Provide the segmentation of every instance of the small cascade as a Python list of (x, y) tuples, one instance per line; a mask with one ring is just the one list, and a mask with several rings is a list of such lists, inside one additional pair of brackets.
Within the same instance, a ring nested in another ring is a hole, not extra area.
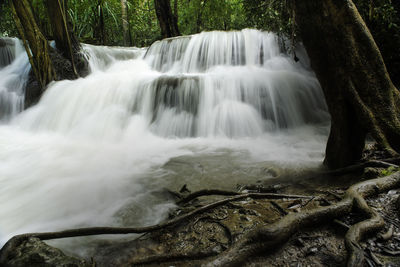
[[(275, 34), (253, 30), (245, 30), (238, 32), (206, 32), (188, 37), (166, 39), (153, 44), (145, 55), (145, 59), (153, 69), (163, 73), (161, 86), (159, 81), (154, 82), (154, 110), (152, 127), (155, 132), (163, 136), (211, 136), (222, 135), (232, 137), (257, 136), (264, 132), (296, 127), (306, 124), (328, 121), (329, 117), (320, 86), (314, 75), (309, 69), (308, 61), (297, 63), (280, 51), (279, 45)], [(191, 106), (191, 108), (182, 109), (182, 106)]]
[(14, 39), (10, 38), (0, 38), (0, 69), (10, 64), (15, 58), (15, 43)]
[(145, 50), (141, 48), (131, 47), (132, 48), (118, 47), (96, 46), (95, 45), (83, 44), (82, 47), (85, 55), (89, 62), (89, 67), (91, 72), (95, 72), (100, 70), (104, 70), (108, 67), (114, 63), (118, 61), (131, 60), (140, 57), (144, 54)]
[(1, 38), (0, 41), (0, 121), (7, 121), (23, 110), (24, 106), (24, 92), (30, 69), (30, 65), (24, 48), (22, 45), (21, 41), (15, 38)]

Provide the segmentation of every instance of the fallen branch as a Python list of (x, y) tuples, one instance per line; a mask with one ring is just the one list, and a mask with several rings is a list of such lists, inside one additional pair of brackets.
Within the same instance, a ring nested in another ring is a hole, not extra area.
[(340, 218), (350, 212), (354, 207), (364, 212), (370, 218), (366, 220), (351, 226), (346, 236), (346, 247), (349, 253), (348, 262), (348, 266), (362, 266), (364, 258), (364, 253), (360, 254), (361, 249), (358, 243), (365, 235), (367, 232), (376, 231), (383, 227), (383, 221), (378, 214), (367, 205), (364, 198), (369, 197), (396, 187), (400, 186), (400, 171), (388, 176), (358, 183), (350, 187), (346, 192), (342, 201), (332, 205), (298, 213), (292, 213), (284, 217), (279, 221), (270, 225), (262, 227), (247, 233), (240, 240), (227, 250), (205, 265), (206, 266), (241, 266), (250, 257), (269, 250), (275, 249), (287, 241), (294, 234), (301, 229), (327, 221), (331, 221), (336, 218)]
[(32, 237), (42, 240), (59, 239), (65, 238), (86, 236), (99, 235), (124, 234), (136, 234), (152, 232), (174, 225), (190, 218), (196, 215), (227, 203), (248, 198), (263, 198), (268, 199), (291, 198), (293, 199), (298, 198), (310, 198), (305, 196), (291, 195), (267, 193), (237, 193), (237, 196), (235, 196), (218, 201), (212, 203), (196, 209), (188, 213), (165, 222), (156, 225), (144, 227), (94, 227), (73, 229), (55, 232), (31, 233), (17, 235), (11, 238), (3, 247), (0, 251), (0, 265), (6, 263), (8, 259), (9, 253), (20, 245), (26, 240)]
[(242, 196), (251, 195), (252, 198), (271, 198), (275, 199), (286, 198), (303, 198), (307, 199), (311, 197), (309, 196), (293, 195), (284, 194), (268, 193), (255, 193), (257, 192), (244, 193), (232, 191), (219, 190), (215, 189), (207, 189), (198, 191), (195, 192), (190, 194), (179, 201), (178, 204), (181, 204), (189, 202), (199, 197), (206, 196), (212, 196), (210, 195), (219, 196)]

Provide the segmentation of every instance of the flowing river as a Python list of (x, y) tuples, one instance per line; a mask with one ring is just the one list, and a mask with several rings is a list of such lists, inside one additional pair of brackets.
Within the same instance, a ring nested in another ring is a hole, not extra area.
[(53, 231), (68, 228), (94, 226), (142, 226), (156, 223), (165, 218), (174, 205), (163, 193), (162, 188), (177, 190), (185, 184), (191, 189), (215, 188), (232, 189), (239, 183), (255, 183), (273, 176), (268, 170), (272, 165), (288, 169), (317, 167), (322, 162), (329, 124), (329, 116), (320, 85), (310, 67), (304, 50), (299, 46), (297, 54), (301, 61), (296, 62), (281, 50), (276, 34), (245, 29), (239, 32), (210, 32), (156, 42), (149, 49), (108, 47), (84, 45), (84, 50), (89, 60), (91, 74), (79, 80), (52, 82), (37, 104), (23, 111), (24, 90), (30, 68), (28, 59), (18, 39), (4, 39), (0, 51), (0, 247), (14, 234), (37, 231)]

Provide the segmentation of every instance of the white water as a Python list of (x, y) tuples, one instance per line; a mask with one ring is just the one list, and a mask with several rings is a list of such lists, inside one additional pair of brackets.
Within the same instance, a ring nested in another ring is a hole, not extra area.
[(3, 38), (0, 40), (6, 46), (0, 46), (0, 123), (8, 120), (23, 110), (24, 104), (24, 88), (27, 81), (30, 69), (30, 65), (24, 48), (20, 41), (15, 38)]
[[(118, 225), (129, 223), (137, 225), (152, 224), (162, 220), (173, 204), (151, 195), (152, 190), (164, 187), (179, 187), (191, 180), (176, 173), (178, 181), (168, 178), (171, 173), (162, 166), (171, 159), (179, 156), (218, 155), (222, 149), (238, 156), (239, 162), (272, 162), (294, 167), (302, 166), (315, 167), (321, 161), (326, 140), (326, 128), (329, 118), (318, 81), (306, 65), (294, 62), (291, 58), (281, 53), (274, 35), (251, 30), (239, 32), (213, 32), (155, 43), (149, 50), (85, 46), (92, 72), (87, 78), (52, 83), (37, 105), (14, 117), (12, 121), (0, 127), (0, 244), (15, 234), (34, 231), (50, 231), (81, 226)], [(204, 180), (192, 182), (207, 187), (206, 180), (223, 188), (233, 186), (234, 182), (205, 175)], [(128, 214), (128, 221), (120, 213), (128, 208), (134, 211)]]

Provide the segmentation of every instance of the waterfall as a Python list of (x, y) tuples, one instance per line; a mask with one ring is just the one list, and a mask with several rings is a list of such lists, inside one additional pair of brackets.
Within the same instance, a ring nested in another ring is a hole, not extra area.
[(23, 46), (19, 40), (15, 38), (0, 38), (0, 122), (8, 120), (23, 110), (24, 104), (24, 91), (30, 69), (30, 66)]
[[(106, 225), (140, 225), (156, 223), (163, 219), (174, 204), (152, 193), (156, 188), (177, 188), (185, 184), (194, 189), (212, 184), (219, 188), (229, 189), (245, 179), (251, 183), (266, 178), (262, 170), (273, 164), (289, 168), (317, 166), (322, 160), (329, 122), (329, 116), (320, 85), (306, 60), (295, 61), (281, 50), (275, 34), (252, 30), (244, 30), (236, 32), (210, 32), (158, 41), (147, 49), (83, 45), (85, 55), (89, 61), (91, 73), (85, 78), (52, 82), (37, 104), (22, 112), (23, 89), (29, 69), (28, 61), (17, 39), (12, 39), (15, 48), (19, 47), (11, 64), (0, 69), (0, 100), (9, 103), (0, 107), (9, 111), (7, 116), (12, 119), (0, 125), (0, 185), (0, 240), (3, 244), (13, 234), (38, 231), (50, 231), (74, 227)], [(256, 174), (246, 173), (252, 166), (262, 166)], [(299, 58), (308, 59), (304, 52)], [(11, 94), (20, 101), (11, 100)]]
[[(265, 132), (298, 127), (306, 124), (326, 122), (329, 118), (322, 91), (314, 74), (302, 64), (294, 62), (290, 57), (281, 53), (275, 34), (251, 30), (244, 30), (240, 32), (206, 32), (188, 37), (168, 39), (154, 43), (146, 52), (140, 49), (129, 49), (85, 46), (93, 74), (87, 78), (76, 82), (66, 81), (55, 83), (42, 98), (33, 117), (31, 113), (21, 126), (39, 130), (56, 130), (66, 133), (85, 125), (85, 131), (79, 133), (93, 134), (101, 128), (105, 130), (99, 136), (104, 137), (108, 135), (118, 138), (115, 134), (122, 134), (132, 115), (139, 115), (154, 134), (164, 137), (248, 137), (261, 135)], [(86, 123), (95, 117), (100, 123)]]

